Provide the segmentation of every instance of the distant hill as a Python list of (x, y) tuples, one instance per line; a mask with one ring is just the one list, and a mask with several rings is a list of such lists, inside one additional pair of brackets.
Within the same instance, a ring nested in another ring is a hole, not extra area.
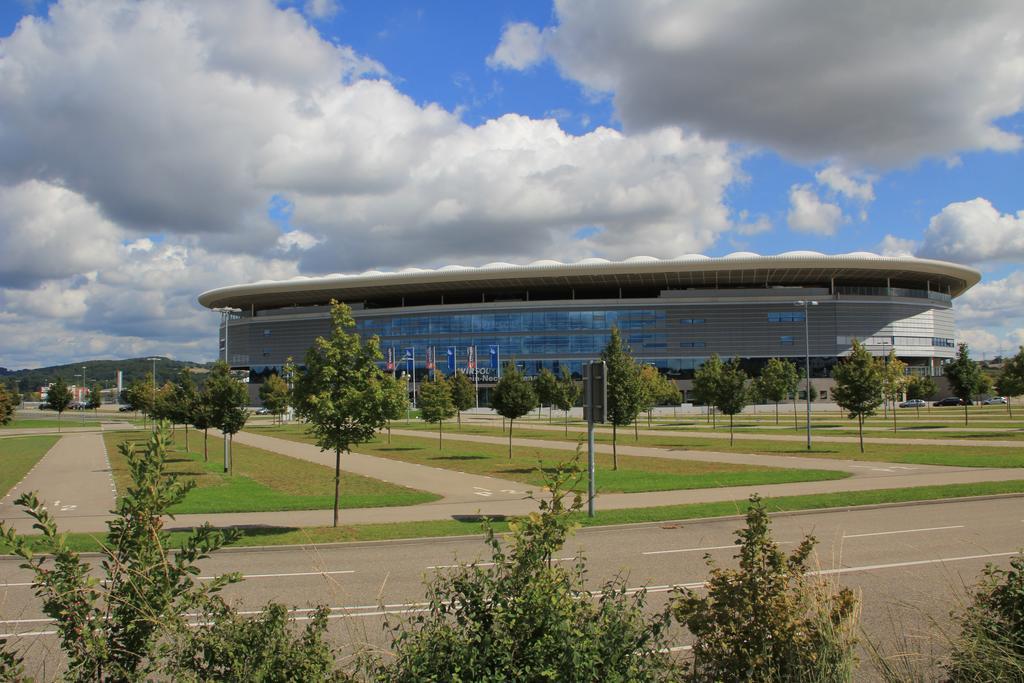
[[(0, 367), (0, 380), (5, 384), (17, 383), (19, 392), (35, 391), (41, 386), (53, 381), (59, 376), (64, 378), (69, 384), (78, 384), (82, 381), (74, 375), (81, 373), (84, 365), (87, 382), (90, 386), (97, 381), (105, 388), (116, 387), (116, 372), (120, 369), (123, 373), (125, 386), (136, 380), (151, 375), (153, 363), (145, 358), (134, 358), (120, 360), (88, 360), (62, 365), (32, 369), (12, 370)], [(157, 383), (161, 384), (166, 380), (177, 376), (183, 368), (208, 369), (213, 363), (200, 363), (162, 358), (156, 362)]]

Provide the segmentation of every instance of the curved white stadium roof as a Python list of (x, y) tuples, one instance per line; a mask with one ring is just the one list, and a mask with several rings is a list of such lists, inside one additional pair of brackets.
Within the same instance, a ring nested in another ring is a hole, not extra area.
[(534, 287), (639, 286), (659, 286), (665, 289), (714, 285), (734, 286), (795, 285), (827, 281), (831, 278), (851, 281), (883, 278), (932, 284), (933, 289), (957, 296), (979, 282), (981, 273), (971, 268), (950, 262), (910, 257), (888, 257), (865, 252), (831, 255), (810, 251), (792, 251), (772, 256), (765, 256), (747, 252), (735, 252), (719, 258), (693, 254), (667, 259), (639, 255), (619, 262), (595, 257), (567, 263), (546, 259), (524, 265), (496, 262), (477, 267), (451, 265), (436, 269), (407, 268), (394, 272), (372, 270), (357, 274), (333, 274), (319, 277), (299, 276), (286, 280), (257, 282), (218, 288), (204, 292), (197, 298), (200, 304), (210, 308), (222, 306), (279, 306), (297, 304), (322, 303), (331, 298), (356, 301), (375, 296), (391, 296), (427, 292), (462, 291), (484, 287), (488, 289)]

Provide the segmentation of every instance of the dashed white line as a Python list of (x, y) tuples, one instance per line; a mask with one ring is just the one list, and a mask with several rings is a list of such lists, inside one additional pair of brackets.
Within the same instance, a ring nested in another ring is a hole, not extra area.
[(964, 528), (964, 525), (952, 525), (939, 527), (898, 530), (879, 532), (852, 534), (844, 534), (843, 539), (890, 535), (934, 531), (955, 529)]
[[(691, 548), (689, 548), (641, 552), (642, 555), (651, 555), (674, 554), (726, 549), (738, 548), (739, 546), (735, 544), (728, 545)], [(792, 542), (778, 542), (777, 545), (792, 545)]]

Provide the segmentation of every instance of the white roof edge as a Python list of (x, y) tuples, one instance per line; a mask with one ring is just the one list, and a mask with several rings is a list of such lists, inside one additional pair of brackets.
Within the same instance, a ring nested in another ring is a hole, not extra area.
[(761, 255), (737, 252), (723, 257), (706, 257), (702, 255), (688, 255), (678, 258), (610, 261), (591, 257), (574, 263), (563, 263), (545, 260), (522, 265), (518, 264), (490, 263), (476, 267), (444, 267), (436, 269), (406, 269), (390, 272), (371, 270), (362, 273), (324, 276), (297, 276), (286, 280), (253, 282), (211, 289), (199, 295), (198, 302), (210, 308), (226, 296), (279, 293), (308, 289), (330, 289), (334, 286), (351, 287), (379, 284), (421, 284), (462, 280), (482, 282), (507, 276), (523, 277), (533, 272), (549, 277), (559, 272), (565, 275), (581, 275), (589, 273), (617, 272), (632, 274), (669, 270), (673, 271), (732, 270), (779, 267), (840, 268), (859, 267), (883, 271), (905, 269), (962, 279), (966, 284), (965, 291), (981, 280), (980, 272), (967, 266), (950, 262), (906, 256), (885, 256), (862, 252), (829, 255), (810, 252), (791, 252), (775, 255)]

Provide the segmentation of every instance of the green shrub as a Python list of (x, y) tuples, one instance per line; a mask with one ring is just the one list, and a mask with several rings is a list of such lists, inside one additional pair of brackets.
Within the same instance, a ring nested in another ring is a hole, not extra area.
[(974, 593), (972, 601), (956, 618), (962, 630), (960, 636), (953, 641), (947, 671), (952, 681), (1024, 681), (1024, 554), (1011, 559), (1010, 568), (1005, 570), (990, 564), (984, 569), (982, 578)]
[(835, 593), (827, 583), (807, 577), (807, 562), (816, 540), (808, 535), (789, 558), (780, 552), (770, 533), (770, 520), (757, 494), (752, 496), (746, 518), (746, 528), (737, 532), (739, 569), (718, 568), (708, 559), (712, 568), (705, 596), (684, 588), (673, 598), (672, 611), (676, 619), (687, 627), (694, 637), (692, 661), (687, 663), (683, 679), (696, 682), (711, 681), (846, 681), (851, 679), (854, 662), (854, 636), (859, 614), (858, 600), (850, 590), (844, 588)]
[(427, 585), (427, 611), (398, 624), (390, 623), (393, 659), (375, 666), (372, 675), (379, 681), (572, 681), (654, 681), (671, 679), (673, 668), (665, 647), (664, 632), (669, 623), (666, 613), (649, 617), (644, 614), (646, 592), (628, 593), (622, 580), (610, 582), (594, 597), (584, 587), (585, 561), (580, 557), (571, 569), (552, 562), (552, 554), (563, 545), (572, 528), (570, 515), (581, 508), (579, 495), (566, 506), (566, 484), (579, 470), (559, 469), (550, 482), (551, 498), (539, 500), (540, 510), (512, 524), (507, 549), (486, 522), (485, 529), (493, 566), (464, 565), (438, 576)]

